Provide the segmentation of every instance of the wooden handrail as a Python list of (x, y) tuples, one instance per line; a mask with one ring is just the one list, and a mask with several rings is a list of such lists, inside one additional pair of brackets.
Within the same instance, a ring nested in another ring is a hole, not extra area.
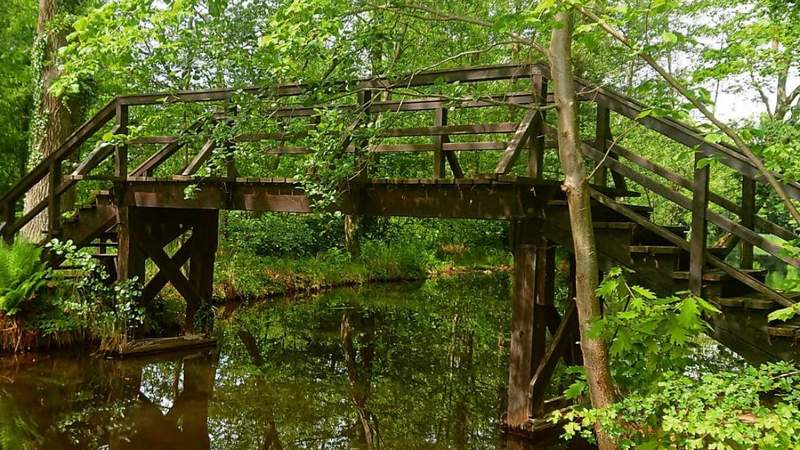
[[(689, 211), (693, 210), (692, 199), (681, 194), (647, 176), (632, 169), (613, 158), (606, 158), (604, 153), (596, 149), (590, 144), (582, 143), (581, 149), (584, 155), (595, 160), (612, 170), (628, 178), (664, 198)], [(769, 241), (753, 231), (721, 215), (707, 210), (707, 219), (724, 230), (738, 236), (743, 240), (755, 245), (779, 259), (796, 267), (800, 267), (800, 259), (795, 258), (784, 255), (782, 247)], [(546, 127), (547, 136), (556, 137), (556, 131), (551, 127)]]
[(52, 160), (64, 160), (73, 154), (75, 150), (90, 137), (100, 129), (113, 117), (116, 106), (116, 99), (110, 102), (71, 134), (56, 151), (41, 161), (13, 187), (0, 198), (0, 204), (6, 204), (13, 200), (16, 201), (47, 175)]
[[(700, 131), (684, 123), (669, 118), (649, 116), (639, 118), (640, 114), (649, 109), (646, 105), (630, 97), (606, 88), (576, 77), (575, 81), (580, 92), (580, 99), (586, 101), (592, 101), (637, 122), (647, 128), (665, 136), (670, 139), (688, 147), (698, 150), (707, 156), (719, 156), (721, 162), (747, 177), (763, 183), (763, 177), (749, 159), (736, 148), (725, 143), (716, 143), (708, 142)], [(772, 173), (783, 185), (788, 195), (800, 201), (800, 183), (794, 182), (786, 182), (780, 174)], [(532, 70), (540, 72), (549, 78), (550, 69), (546, 64), (534, 64)]]

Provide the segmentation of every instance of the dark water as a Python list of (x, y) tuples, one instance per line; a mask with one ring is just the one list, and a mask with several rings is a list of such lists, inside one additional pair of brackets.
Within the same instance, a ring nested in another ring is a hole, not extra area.
[(312, 299), (279, 300), (241, 308), (216, 325), (220, 340), (219, 351), (202, 351), (115, 362), (77, 355), (28, 356), (0, 359), (0, 449), (273, 449), (488, 449), (507, 448), (498, 426), (506, 395), (507, 355), (503, 341), (510, 318), (508, 280), (503, 274), (447, 278), (414, 285), (408, 284), (337, 290)]

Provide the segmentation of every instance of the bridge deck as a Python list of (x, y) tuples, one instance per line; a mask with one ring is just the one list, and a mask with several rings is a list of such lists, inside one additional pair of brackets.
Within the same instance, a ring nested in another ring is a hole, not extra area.
[[(342, 185), (336, 209), (348, 214), (375, 216), (394, 216), (479, 219), (517, 219), (537, 217), (551, 201), (564, 199), (564, 194), (558, 182), (532, 179), (525, 177), (498, 177), (494, 178), (454, 179), (371, 179)], [(124, 203), (129, 206), (189, 209), (208, 209), (303, 213), (312, 213), (312, 201), (298, 181), (282, 178), (257, 179), (249, 178), (140, 178), (129, 179), (124, 190)], [(631, 196), (636, 194), (609, 188), (599, 188), (613, 196)], [(195, 195), (186, 196), (188, 186), (197, 186)]]

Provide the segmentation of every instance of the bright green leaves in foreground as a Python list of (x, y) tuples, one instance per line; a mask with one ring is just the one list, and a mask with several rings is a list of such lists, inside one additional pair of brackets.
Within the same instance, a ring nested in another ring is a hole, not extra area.
[(583, 428), (574, 425), (566, 430), (573, 433), (589, 431), (596, 418), (603, 422), (603, 428), (618, 439), (622, 448), (653, 449), (787, 449), (800, 447), (800, 410), (796, 407), (800, 397), (800, 373), (789, 363), (767, 364), (758, 368), (749, 367), (741, 371), (727, 371), (705, 374), (674, 375), (656, 383), (648, 391), (632, 393), (606, 411), (577, 411), (567, 414), (566, 418), (579, 421)]
[(638, 286), (630, 286), (626, 281), (620, 268), (612, 269), (596, 291), (603, 300), (606, 310), (603, 318), (594, 323), (590, 332), (595, 336), (600, 336), (610, 343), (610, 353), (614, 361), (612, 371), (620, 385), (630, 388), (644, 387), (668, 371), (687, 366), (696, 343), (694, 337), (710, 328), (703, 316), (719, 312), (715, 307), (703, 299), (691, 296), (658, 298), (653, 292)]
[[(703, 360), (708, 357), (708, 348), (702, 348), (703, 332), (709, 328), (703, 317), (719, 312), (714, 306), (703, 300), (692, 296), (659, 298), (648, 290), (627, 284), (620, 269), (613, 269), (601, 284), (597, 292), (605, 301), (605, 315), (592, 326), (591, 333), (604, 338), (610, 345), (612, 374), (621, 393), (619, 402), (604, 411), (579, 407), (554, 417), (566, 419), (565, 436), (570, 437), (579, 434), (591, 439), (594, 423), (600, 421), (605, 431), (617, 439), (622, 448), (653, 449), (679, 448), (684, 449), (784, 449), (800, 447), (800, 371), (789, 363), (769, 364), (757, 368), (742, 364), (723, 370), (707, 367)], [(585, 392), (585, 382), (578, 381), (569, 388), (567, 395), (580, 396)], [(721, 356), (718, 350), (711, 358), (714, 364)]]

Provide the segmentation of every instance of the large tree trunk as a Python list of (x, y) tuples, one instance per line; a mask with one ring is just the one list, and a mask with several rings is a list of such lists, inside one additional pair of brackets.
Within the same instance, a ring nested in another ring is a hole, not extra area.
[[(560, 11), (556, 17), (561, 26), (553, 30), (549, 53), (558, 119), (558, 139), (560, 160), (565, 177), (563, 188), (567, 195), (576, 266), (576, 304), (578, 313), (581, 344), (593, 408), (602, 408), (614, 403), (614, 389), (609, 370), (608, 352), (605, 343), (600, 339), (589, 337), (587, 332), (593, 320), (601, 315), (600, 305), (595, 293), (598, 283), (599, 272), (591, 212), (589, 189), (585, 166), (581, 151), (575, 85), (572, 73), (571, 48), (572, 26), (572, 11)], [(616, 448), (616, 444), (596, 426), (600, 446), (603, 450)]]
[[(31, 149), (29, 163), (30, 168), (58, 149), (75, 128), (80, 118), (80, 109), (78, 101), (70, 101), (68, 105), (49, 93), (50, 87), (60, 74), (56, 60), (58, 49), (66, 43), (66, 30), (53, 30), (50, 22), (61, 12), (61, 0), (40, 0), (37, 27), (37, 37), (34, 46), (43, 45), (42, 52), (34, 51), (34, 57), (41, 60), (33, 62), (34, 66), (38, 63), (42, 65), (40, 89), (34, 90), (36, 108), (33, 112), (34, 118), (31, 129)], [(43, 212), (34, 218), (22, 231), (24, 237), (28, 240), (36, 242), (43, 238), (48, 225), (47, 214)], [(25, 211), (29, 210), (47, 197), (48, 185), (46, 177), (28, 192), (25, 198)], [(66, 209), (72, 207), (72, 199), (64, 198), (61, 206)]]

